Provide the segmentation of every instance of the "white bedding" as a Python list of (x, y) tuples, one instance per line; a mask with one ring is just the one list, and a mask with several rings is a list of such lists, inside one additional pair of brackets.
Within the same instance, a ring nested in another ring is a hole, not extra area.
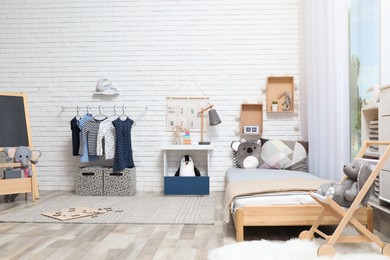
[[(260, 194), (235, 197), (230, 206), (231, 212), (234, 212), (238, 208), (251, 205), (253, 206), (260, 205), (288, 205), (311, 204), (316, 204), (315, 200), (309, 196), (307, 191), (287, 191), (283, 192), (264, 193)], [(263, 169), (250, 169), (228, 168), (226, 175), (226, 186), (229, 182), (233, 182), (245, 180), (275, 180), (282, 179), (305, 178), (314, 179), (318, 177), (305, 172), (285, 170)]]
[(231, 205), (231, 212), (235, 212), (237, 208), (240, 208), (246, 206), (271, 205), (292, 205), (311, 204), (315, 204), (317, 203), (312, 197), (308, 195), (308, 192), (284, 192), (286, 193), (280, 192), (282, 193), (269, 193), (261, 194), (250, 196), (244, 196), (236, 197), (233, 201)]

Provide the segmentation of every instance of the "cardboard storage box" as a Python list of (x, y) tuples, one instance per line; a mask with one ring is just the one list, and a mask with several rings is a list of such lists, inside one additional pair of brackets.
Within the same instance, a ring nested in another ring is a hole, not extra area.
[(109, 196), (128, 196), (132, 195), (136, 193), (136, 168), (127, 168), (119, 172), (113, 172), (112, 167), (104, 170), (104, 195)]
[(103, 187), (104, 189), (103, 177), (105, 168), (101, 167), (82, 167), (77, 170), (76, 175), (76, 193), (77, 195), (88, 196), (103, 196)]

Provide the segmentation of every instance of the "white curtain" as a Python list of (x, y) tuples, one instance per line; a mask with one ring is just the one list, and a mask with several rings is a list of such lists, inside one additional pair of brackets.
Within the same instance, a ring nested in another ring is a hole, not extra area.
[(320, 177), (340, 180), (343, 175), (343, 165), (350, 160), (349, 101), (349, 89), (348, 18), (348, 0), (301, 0), (301, 7), (301, 84), (302, 116), (305, 120), (303, 124), (303, 128), (307, 127), (307, 132), (303, 132), (309, 143), (309, 172)]

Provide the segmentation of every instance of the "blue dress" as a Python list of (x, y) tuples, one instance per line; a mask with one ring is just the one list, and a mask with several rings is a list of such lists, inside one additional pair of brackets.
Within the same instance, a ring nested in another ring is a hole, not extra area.
[(78, 120), (75, 116), (70, 122), (72, 134), (72, 153), (74, 156), (78, 156), (79, 155), (80, 137), (80, 133), (81, 131), (79, 127), (78, 126)]
[(131, 168), (135, 167), (133, 160), (131, 140), (131, 129), (134, 121), (127, 117), (123, 122), (119, 117), (111, 123), (114, 125), (116, 131), (115, 144), (115, 155), (114, 160), (113, 171), (116, 172), (120, 171), (126, 168)]

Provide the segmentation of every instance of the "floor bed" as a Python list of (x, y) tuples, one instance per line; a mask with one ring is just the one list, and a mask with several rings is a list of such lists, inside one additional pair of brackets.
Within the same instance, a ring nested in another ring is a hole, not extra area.
[[(231, 216), (234, 222), (236, 233), (236, 240), (241, 242), (244, 238), (244, 227), (249, 226), (311, 226), (320, 214), (323, 208), (314, 202), (304, 199), (301, 201), (291, 200), (290, 195), (314, 190), (323, 182), (327, 182), (307, 173), (294, 171), (261, 169), (247, 169), (229, 168), (226, 175), (225, 210), (225, 221), (229, 221)], [(355, 216), (362, 224), (366, 225), (368, 229), (373, 230), (373, 220), (372, 215), (373, 211), (371, 207), (362, 207), (356, 211)], [(264, 193), (267, 199), (263, 201), (260, 198), (260, 204), (248, 204), (245, 199), (250, 199), (250, 195), (260, 196), (256, 192), (257, 186), (260, 187), (260, 193)], [(340, 221), (333, 216), (329, 215), (322, 221), (321, 225), (337, 225)], [(271, 206), (269, 202), (271, 199), (269, 189), (275, 189), (278, 202)], [(283, 179), (287, 185), (285, 188), (276, 188), (275, 183), (283, 185)], [(310, 179), (310, 184), (301, 185), (306, 179)], [(233, 184), (237, 186), (241, 187), (232, 192)], [(239, 199), (244, 199), (244, 202), (236, 203)], [(285, 197), (287, 202), (283, 203), (282, 197)], [(304, 189), (299, 190), (300, 186)]]

